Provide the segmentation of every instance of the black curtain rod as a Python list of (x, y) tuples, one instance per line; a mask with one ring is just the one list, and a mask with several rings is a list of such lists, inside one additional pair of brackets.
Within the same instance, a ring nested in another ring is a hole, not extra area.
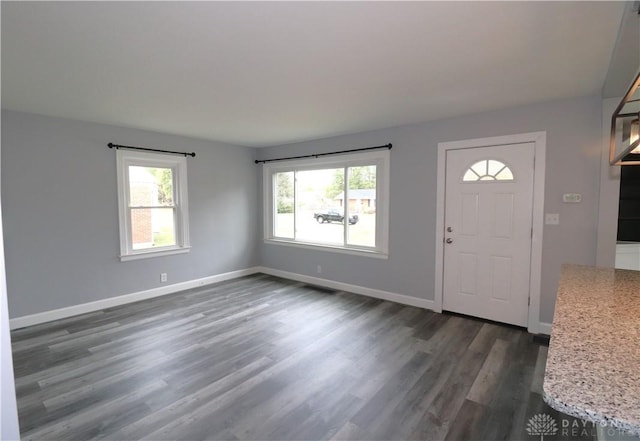
[(184, 152), (164, 150), (133, 146), (117, 145), (119, 144), (108, 143), (108, 147), (111, 149), (122, 149), (137, 150), (155, 152), (173, 154), (179, 155), (190, 156), (195, 157), (196, 156), (195, 152)]
[(322, 156), (335, 155), (363, 151), (379, 149), (384, 149), (382, 148), (391, 149), (393, 144), (389, 143), (384, 145), (372, 147), (353, 149), (333, 152), (305, 155), (264, 160), (255, 160), (255, 164), (263, 163), (279, 161), (296, 159), (309, 158), (317, 158)]

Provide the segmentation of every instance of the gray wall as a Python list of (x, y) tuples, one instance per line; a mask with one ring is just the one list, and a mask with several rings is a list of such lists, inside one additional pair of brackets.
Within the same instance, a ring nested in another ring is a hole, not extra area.
[[(538, 131), (547, 131), (545, 212), (560, 213), (560, 226), (545, 226), (543, 245), (541, 309), (540, 319), (544, 322), (552, 322), (556, 288), (562, 263), (594, 264), (596, 253), (596, 233), (598, 213), (598, 193), (601, 140), (601, 101), (598, 96), (552, 102), (425, 123), (258, 150), (260, 159), (305, 154), (393, 143), (391, 154), (390, 211), (390, 258), (386, 260), (260, 243), (260, 258), (263, 266), (317, 277), (316, 266), (322, 264), (324, 278), (426, 299), (433, 299), (435, 255), (437, 144), (441, 142)], [(565, 191), (582, 193), (582, 204), (562, 204), (562, 195)]]
[[(170, 284), (251, 267), (257, 265), (257, 175), (253, 149), (126, 128), (6, 111), (2, 111), (2, 200), (9, 312), (12, 318), (140, 291), (160, 286), (160, 272), (167, 272)], [(124, 262), (118, 260), (119, 244), (115, 153), (106, 147), (107, 142), (194, 151), (198, 156), (188, 159), (188, 173), (191, 253)]]
[[(434, 299), (437, 142), (538, 131), (547, 131), (547, 153), (545, 211), (560, 213), (561, 225), (544, 227), (541, 321), (551, 322), (560, 267), (564, 262), (595, 264), (601, 124), (601, 100), (597, 97), (585, 97), (412, 125), (258, 150), (131, 129), (6, 111), (2, 112), (2, 199), (4, 219), (7, 277), (10, 317), (16, 317), (158, 287), (160, 272), (167, 272), (171, 284), (258, 265), (317, 277), (316, 266), (322, 264), (324, 278), (426, 299)], [(255, 154), (263, 158), (321, 152), (389, 143), (395, 144), (391, 154), (390, 255), (388, 260), (279, 246), (262, 243), (260, 169), (251, 162)], [(196, 150), (198, 157), (189, 160), (190, 227), (193, 250), (188, 254), (125, 262), (118, 261), (118, 225), (114, 152), (106, 148), (107, 142)], [(577, 192), (583, 195), (582, 204), (562, 204), (561, 197), (564, 192)]]

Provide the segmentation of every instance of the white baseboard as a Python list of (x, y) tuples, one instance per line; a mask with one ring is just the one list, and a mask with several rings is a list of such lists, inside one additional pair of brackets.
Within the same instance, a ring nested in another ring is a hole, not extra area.
[(15, 318), (10, 319), (10, 329), (16, 329), (52, 321), (116, 306), (165, 295), (193, 288), (220, 282), (260, 272), (258, 266), (246, 269), (229, 272), (188, 281), (159, 287), (91, 302)]
[(552, 325), (552, 323), (543, 322), (539, 322), (538, 327), (538, 333), (547, 335), (551, 335)]
[(433, 310), (435, 306), (435, 302), (431, 300), (414, 297), (356, 285), (349, 284), (321, 278), (310, 276), (264, 267), (258, 267), (259, 272), (271, 275), (301, 282), (349, 292), (402, 304)]
[[(349, 292), (411, 306), (414, 306), (435, 311), (435, 300), (422, 299), (414, 297), (356, 285), (349, 284), (321, 278), (310, 276), (264, 267), (258, 267), (258, 271), (267, 274), (301, 282)], [(552, 324), (544, 322), (538, 322), (535, 327), (529, 327), (529, 332), (536, 334), (541, 334), (550, 335)]]
[[(297, 281), (358, 294), (407, 305), (414, 306), (435, 311), (435, 301), (375, 289), (357, 285), (353, 285), (326, 279), (310, 276), (264, 267), (258, 267), (258, 271), (267, 274)], [(552, 323), (539, 322), (536, 329), (529, 328), (530, 333), (550, 335)]]
[[(349, 292), (402, 304), (431, 310), (435, 310), (435, 301), (351, 284), (264, 267), (258, 266), (179, 283), (159, 287), (147, 290), (96, 301), (10, 319), (10, 329), (16, 329), (82, 314), (138, 301), (166, 295), (185, 290), (216, 283), (257, 273), (262, 273), (306, 283)], [(551, 335), (551, 323), (540, 322), (536, 333)]]

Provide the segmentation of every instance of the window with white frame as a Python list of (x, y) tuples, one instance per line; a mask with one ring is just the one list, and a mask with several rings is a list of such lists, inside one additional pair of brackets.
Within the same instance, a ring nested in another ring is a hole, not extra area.
[(323, 247), (349, 253), (358, 253), (381, 257), (388, 256), (388, 224), (389, 150), (328, 157), (267, 163), (263, 168), (264, 190), (264, 235), (267, 242), (298, 246)]
[(120, 239), (120, 259), (126, 260), (170, 254), (189, 252), (187, 181), (187, 169), (186, 158), (165, 154), (116, 150), (117, 163)]

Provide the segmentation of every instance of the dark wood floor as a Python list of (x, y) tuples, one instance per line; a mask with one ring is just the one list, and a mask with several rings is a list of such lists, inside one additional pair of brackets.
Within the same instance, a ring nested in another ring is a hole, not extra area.
[[(548, 413), (559, 422), (564, 417), (543, 404), (541, 395), (546, 349), (520, 329), (447, 314), (442, 314), (347, 293), (330, 291), (264, 275), (255, 275), (211, 286), (14, 331), (12, 340), (22, 439), (202, 440), (207, 439), (273, 440), (349, 439), (354, 440), (496, 440), (539, 439), (526, 433), (527, 421), (537, 413)], [(591, 439), (591, 436), (562, 436), (561, 432), (543, 439)]]

